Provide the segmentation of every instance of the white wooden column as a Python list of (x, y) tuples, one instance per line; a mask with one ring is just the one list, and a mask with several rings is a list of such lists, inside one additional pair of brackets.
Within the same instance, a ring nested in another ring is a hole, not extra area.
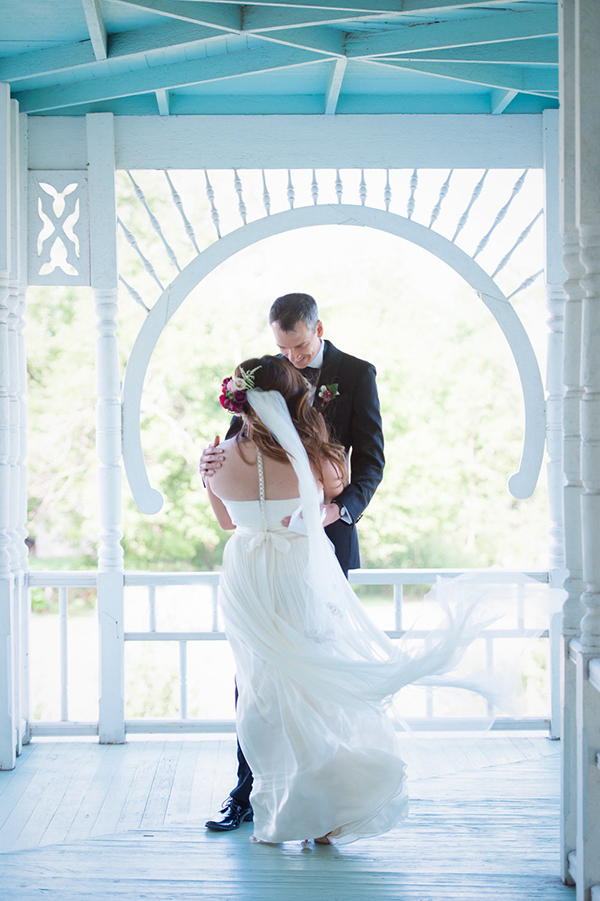
[(600, 4), (595, 0), (575, 0), (575, 109), (577, 216), (580, 245), (580, 258), (585, 271), (583, 277), (581, 382), (583, 390), (581, 409), (582, 454), (581, 460), (583, 489), (582, 504), (583, 574), (585, 589), (582, 600), (585, 612), (581, 624), (581, 636), (574, 649), (577, 668), (577, 835), (575, 876), (577, 901), (590, 901), (593, 885), (600, 893), (600, 770), (597, 763), (600, 750), (600, 692), (590, 683), (589, 672), (590, 660), (600, 657), (600, 90)]
[(121, 545), (121, 405), (117, 331), (118, 291), (116, 196), (115, 185), (114, 122), (112, 114), (89, 114), (86, 118), (89, 171), (89, 191), (91, 278), (96, 308), (98, 335), (96, 361), (98, 483), (100, 526), (98, 581), (98, 605), (100, 652), (100, 682), (99, 737), (101, 743), (120, 743), (125, 741), (124, 718), (124, 635), (123, 612), (123, 553)]
[(581, 348), (581, 315), (583, 291), (580, 280), (583, 270), (579, 257), (579, 240), (576, 215), (575, 113), (575, 0), (562, 0), (560, 7), (560, 82), (561, 100), (559, 114), (561, 203), (560, 215), (563, 244), (563, 263), (566, 271), (564, 321), (564, 354), (563, 379), (565, 390), (563, 401), (563, 461), (565, 480), (563, 507), (565, 546), (565, 561), (568, 574), (564, 584), (567, 594), (563, 610), (561, 755), (562, 759), (561, 872), (563, 881), (572, 885), (573, 879), (569, 871), (569, 855), (574, 855), (576, 846), (577, 772), (576, 673), (574, 660), (570, 655), (570, 642), (579, 637), (582, 614), (581, 595), (584, 589), (582, 551), (581, 498), (583, 490), (581, 479), (581, 434), (580, 411), (583, 392), (580, 376)]
[(26, 526), (28, 519), (27, 418), (27, 371), (26, 348), (24, 332), (25, 323), (27, 281), (27, 232), (28, 118), (26, 114), (21, 114), (17, 125), (19, 142), (17, 156), (19, 164), (17, 173), (18, 211), (17, 225), (18, 245), (18, 302), (16, 311), (17, 353), (17, 395), (19, 414), (17, 469), (18, 490), (17, 494), (16, 533), (17, 546), (20, 556), (20, 574), (18, 588), (20, 647), (19, 707), (20, 711), (19, 733), (22, 744), (28, 743), (30, 738), (29, 669), (29, 637), (30, 605), (27, 578), (28, 568), (28, 549), (25, 543), (28, 533)]
[(15, 668), (14, 575), (13, 568), (14, 557), (12, 523), (11, 518), (12, 468), (11, 420), (14, 379), (14, 344), (8, 330), (13, 324), (15, 305), (15, 275), (14, 246), (11, 239), (14, 222), (12, 211), (15, 200), (14, 171), (12, 164), (11, 105), (8, 84), (0, 83), (0, 662), (0, 769), (12, 769), (15, 764), (17, 744), (17, 713), (15, 706), (17, 687)]

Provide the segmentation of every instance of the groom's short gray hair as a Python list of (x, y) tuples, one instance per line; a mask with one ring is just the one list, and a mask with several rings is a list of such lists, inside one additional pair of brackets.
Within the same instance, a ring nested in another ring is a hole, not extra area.
[(293, 332), (297, 323), (301, 320), (312, 332), (316, 331), (319, 316), (317, 304), (312, 296), (304, 293), (290, 293), (277, 298), (271, 307), (269, 315), (269, 324), (277, 323), (284, 332)]

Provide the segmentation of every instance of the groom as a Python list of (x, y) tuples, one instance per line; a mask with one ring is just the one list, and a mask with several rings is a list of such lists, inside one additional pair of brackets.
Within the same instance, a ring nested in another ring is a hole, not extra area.
[[(294, 293), (277, 298), (270, 309), (269, 320), (279, 351), (312, 383), (312, 403), (323, 415), (332, 434), (347, 450), (350, 462), (350, 482), (331, 504), (325, 506), (325, 530), (333, 544), (337, 558), (346, 576), (349, 569), (360, 568), (358, 539), (356, 526), (382, 478), (384, 465), (383, 436), (374, 365), (338, 350), (331, 342), (322, 339), (323, 327), (315, 300), (308, 294)], [(207, 821), (206, 826), (213, 831), (230, 831), (237, 828), (243, 821), (252, 819), (250, 796), (252, 785), (252, 773), (238, 744), (238, 784), (222, 807), (223, 819)], [(203, 477), (213, 472), (225, 457), (216, 450), (217, 441), (203, 452), (200, 462), (200, 471)], [(241, 428), (241, 420), (236, 417), (227, 434), (231, 438)]]

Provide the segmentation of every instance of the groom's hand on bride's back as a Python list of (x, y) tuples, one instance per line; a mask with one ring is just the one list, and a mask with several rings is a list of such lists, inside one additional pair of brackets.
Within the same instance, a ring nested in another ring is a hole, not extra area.
[(220, 443), (220, 438), (217, 434), (212, 444), (205, 448), (201, 456), (199, 463), (199, 472), (203, 480), (208, 476), (213, 475), (216, 469), (220, 468), (222, 462), (225, 458), (224, 453), (217, 448)]

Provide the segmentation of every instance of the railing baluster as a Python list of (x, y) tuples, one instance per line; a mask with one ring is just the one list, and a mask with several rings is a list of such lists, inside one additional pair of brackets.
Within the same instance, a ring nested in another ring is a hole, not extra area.
[(68, 588), (60, 586), (58, 590), (59, 604), (60, 655), (61, 691), (61, 722), (67, 722), (69, 718), (68, 709)]
[(135, 302), (139, 305), (147, 312), (151, 309), (146, 305), (139, 293), (119, 274), (119, 281), (123, 284), (130, 295)]
[(289, 168), (288, 171), (287, 197), (290, 209), (294, 209), (295, 195), (295, 191), (292, 180), (291, 174), (291, 170)]
[(318, 204), (319, 189), (318, 182), (316, 176), (316, 171), (314, 168), (312, 171), (311, 194), (314, 206)]
[(238, 199), (238, 209), (244, 226), (247, 224), (247, 209), (243, 199), (242, 182), (237, 169), (234, 169), (234, 186)]
[(139, 246), (135, 236), (119, 217), (117, 221), (127, 241), (138, 255), (144, 269), (154, 280), (162, 291), (164, 289), (163, 285), (158, 277), (154, 268), (148, 259), (144, 255)]
[(174, 186), (167, 170), (164, 171), (171, 193), (172, 199), (182, 219), (185, 231), (187, 236), (193, 245), (197, 253), (201, 253), (197, 244), (194, 230), (186, 215), (180, 195), (176, 190)]
[(149, 585), (148, 588), (149, 616), (149, 632), (156, 632), (156, 585)]
[(402, 616), (403, 612), (402, 608), (403, 602), (403, 585), (394, 583), (393, 588), (394, 616), (394, 629), (399, 632), (402, 631)]
[(389, 173), (389, 169), (386, 169), (386, 183), (384, 189), (384, 202), (386, 211), (389, 211), (390, 206), (392, 198), (392, 192), (390, 182)]
[(410, 194), (407, 206), (407, 218), (411, 220), (416, 205), (415, 196), (418, 185), (419, 178), (417, 169), (414, 169), (410, 180)]
[(365, 207), (367, 195), (367, 187), (364, 173), (364, 169), (361, 169), (361, 178), (359, 186), (359, 196), (361, 205)]
[(179, 644), (180, 670), (180, 716), (183, 721), (188, 718), (187, 676), (187, 641), (180, 641)]
[(263, 168), (262, 172), (263, 192), (262, 198), (263, 200), (263, 205), (265, 209), (267, 216), (270, 216), (271, 204), (271, 200), (266, 181), (265, 171)]
[(437, 203), (436, 204), (432, 211), (429, 224), (429, 228), (431, 228), (439, 216), (442, 204), (448, 192), (450, 182), (454, 171), (452, 168), (441, 188)]
[(426, 718), (434, 718), (434, 699), (433, 690), (430, 686), (425, 688), (426, 704)]
[(211, 209), (211, 218), (215, 227), (218, 239), (221, 239), (220, 222), (220, 217), (214, 201), (215, 199), (215, 192), (209, 179), (207, 170), (205, 168), (206, 191), (207, 197), (209, 201)]
[(475, 187), (469, 202), (466, 208), (460, 218), (451, 242), (455, 242), (457, 237), (462, 229), (463, 229), (468, 219), (471, 210), (474, 204), (481, 194), (483, 186), (490, 169), (486, 169), (483, 174), (480, 180)]
[(144, 208), (147, 214), (152, 227), (162, 242), (168, 257), (170, 261), (178, 271), (181, 271), (175, 252), (164, 236), (161, 225), (159, 221), (152, 211), (147, 201), (144, 193), (140, 186), (137, 184), (130, 171), (126, 170), (133, 187), (135, 195)]
[(219, 632), (219, 617), (218, 594), (218, 586), (213, 584), (212, 589), (212, 632)]
[(335, 191), (338, 204), (342, 204), (343, 190), (343, 184), (339, 169), (336, 169)]
[[(485, 640), (486, 642), (486, 670), (490, 683), (493, 679), (494, 667), (494, 639), (488, 636)], [(494, 704), (492, 700), (488, 698), (486, 701), (486, 712), (488, 716), (494, 716)]]
[(491, 227), (487, 233), (482, 239), (475, 252), (472, 257), (474, 260), (482, 250), (486, 247), (493, 232), (504, 219), (513, 201), (523, 187), (528, 171), (526, 168), (514, 184), (511, 195), (505, 205), (499, 211)]

